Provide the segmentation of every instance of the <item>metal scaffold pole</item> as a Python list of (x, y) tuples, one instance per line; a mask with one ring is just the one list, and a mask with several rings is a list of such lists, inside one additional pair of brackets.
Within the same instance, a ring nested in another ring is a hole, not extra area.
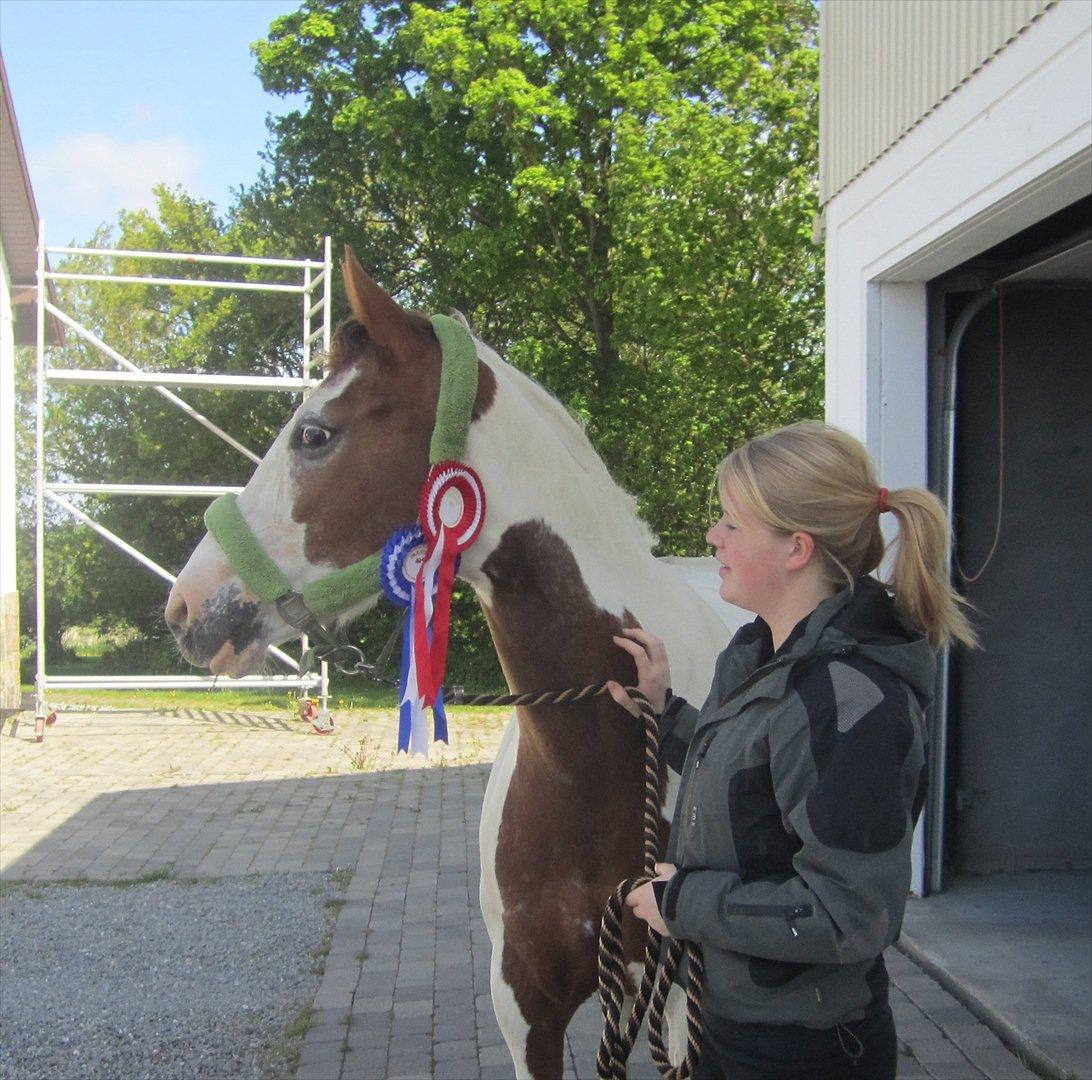
[[(326, 663), (319, 672), (300, 676), (298, 662), (278, 648), (270, 647), (269, 654), (290, 669), (294, 674), (226, 680), (195, 675), (48, 676), (46, 649), (46, 620), (45, 505), (47, 500), (168, 582), (176, 576), (97, 521), (65, 496), (193, 496), (205, 498), (240, 488), (214, 485), (108, 483), (82, 479), (46, 480), (45, 449), (47, 435), (46, 390), (48, 382), (72, 385), (118, 385), (153, 389), (173, 405), (255, 464), (261, 458), (167, 387), (193, 387), (306, 394), (321, 379), (311, 375), (315, 339), (327, 350), (330, 339), (331, 242), (324, 238), (323, 260), (268, 258), (120, 249), (46, 247), (44, 224), (40, 223), (38, 236), (35, 419), (35, 470), (36, 655), (35, 700), (36, 734), (39, 740), (44, 736), (48, 689), (139, 688), (222, 688), (226, 686), (297, 689), (301, 694), (317, 685), (325, 712), (330, 690)], [(51, 301), (48, 288), (55, 281), (158, 285), (299, 294), (303, 304), (302, 370), (298, 376), (258, 376), (146, 371)], [(49, 254), (105, 259), (126, 258), (299, 271), (302, 279), (295, 283), (280, 281), (229, 281), (190, 277), (50, 271)], [(118, 368), (95, 370), (46, 367), (46, 316), (56, 320), (113, 362)], [(320, 284), (323, 292), (317, 302), (313, 295)], [(319, 330), (312, 330), (316, 316), (321, 317)]]
[(44, 737), (45, 705), (45, 677), (46, 667), (44, 531), (44, 386), (45, 340), (45, 310), (46, 298), (44, 222), (39, 221), (36, 279), (36, 369), (35, 392), (35, 500), (36, 622), (35, 727), (38, 742)]

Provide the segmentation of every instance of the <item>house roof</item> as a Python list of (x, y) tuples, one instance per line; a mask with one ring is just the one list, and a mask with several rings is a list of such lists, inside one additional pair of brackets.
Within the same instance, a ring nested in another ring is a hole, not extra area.
[[(0, 242), (12, 280), (11, 289), (15, 315), (15, 339), (19, 345), (33, 345), (36, 337), (36, 284), (38, 216), (13, 105), (5, 66), (0, 53)], [(63, 340), (63, 329), (54, 318), (47, 319), (47, 332), (50, 341), (56, 343)], [(56, 299), (50, 282), (50, 299)]]

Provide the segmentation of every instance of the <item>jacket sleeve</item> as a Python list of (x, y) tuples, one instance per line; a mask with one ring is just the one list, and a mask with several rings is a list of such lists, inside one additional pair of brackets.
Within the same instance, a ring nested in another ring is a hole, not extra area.
[(799, 840), (791, 877), (742, 881), (738, 873), (682, 867), (664, 891), (662, 911), (672, 935), (763, 958), (800, 963), (851, 963), (874, 958), (899, 935), (910, 879), (909, 849), (925, 770), (921, 714), (908, 688), (885, 669), (861, 657), (823, 661), (806, 670), (783, 711), (772, 718), (769, 734), (771, 778), (784, 827)]

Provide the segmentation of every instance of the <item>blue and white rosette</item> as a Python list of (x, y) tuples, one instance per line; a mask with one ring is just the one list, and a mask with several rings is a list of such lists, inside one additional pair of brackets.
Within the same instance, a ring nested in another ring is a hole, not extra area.
[[(413, 585), (425, 569), (424, 564), (427, 552), (427, 542), (420, 525), (396, 531), (385, 546), (381, 557), (380, 578), (384, 593), (394, 605), (409, 608), (408, 617), (404, 622), (400, 676), (400, 708), (398, 752), (427, 754), (430, 740), (424, 696), (420, 692), (417, 670), (418, 660), (413, 647), (413, 632), (417, 592)], [(436, 697), (432, 707), (434, 721), (432, 739), (448, 742), (447, 720), (441, 691)], [(435, 587), (435, 572), (427, 583), (425, 616), (431, 616), (431, 602)], [(428, 618), (428, 636), (430, 644), (432, 636), (431, 618)]]

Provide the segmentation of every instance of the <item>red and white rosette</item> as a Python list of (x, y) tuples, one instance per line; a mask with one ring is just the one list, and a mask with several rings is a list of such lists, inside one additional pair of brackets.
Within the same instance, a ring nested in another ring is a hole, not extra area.
[[(484, 487), (477, 473), (460, 461), (446, 460), (433, 465), (422, 491), (420, 505), (420, 521), (427, 543), (425, 558), (415, 582), (414, 639), (419, 694), (423, 695), (425, 705), (432, 705), (443, 683), (449, 635), (451, 599), (457, 556), (471, 546), (480, 534), (485, 519), (486, 501)], [(432, 624), (431, 644), (427, 631)]]

